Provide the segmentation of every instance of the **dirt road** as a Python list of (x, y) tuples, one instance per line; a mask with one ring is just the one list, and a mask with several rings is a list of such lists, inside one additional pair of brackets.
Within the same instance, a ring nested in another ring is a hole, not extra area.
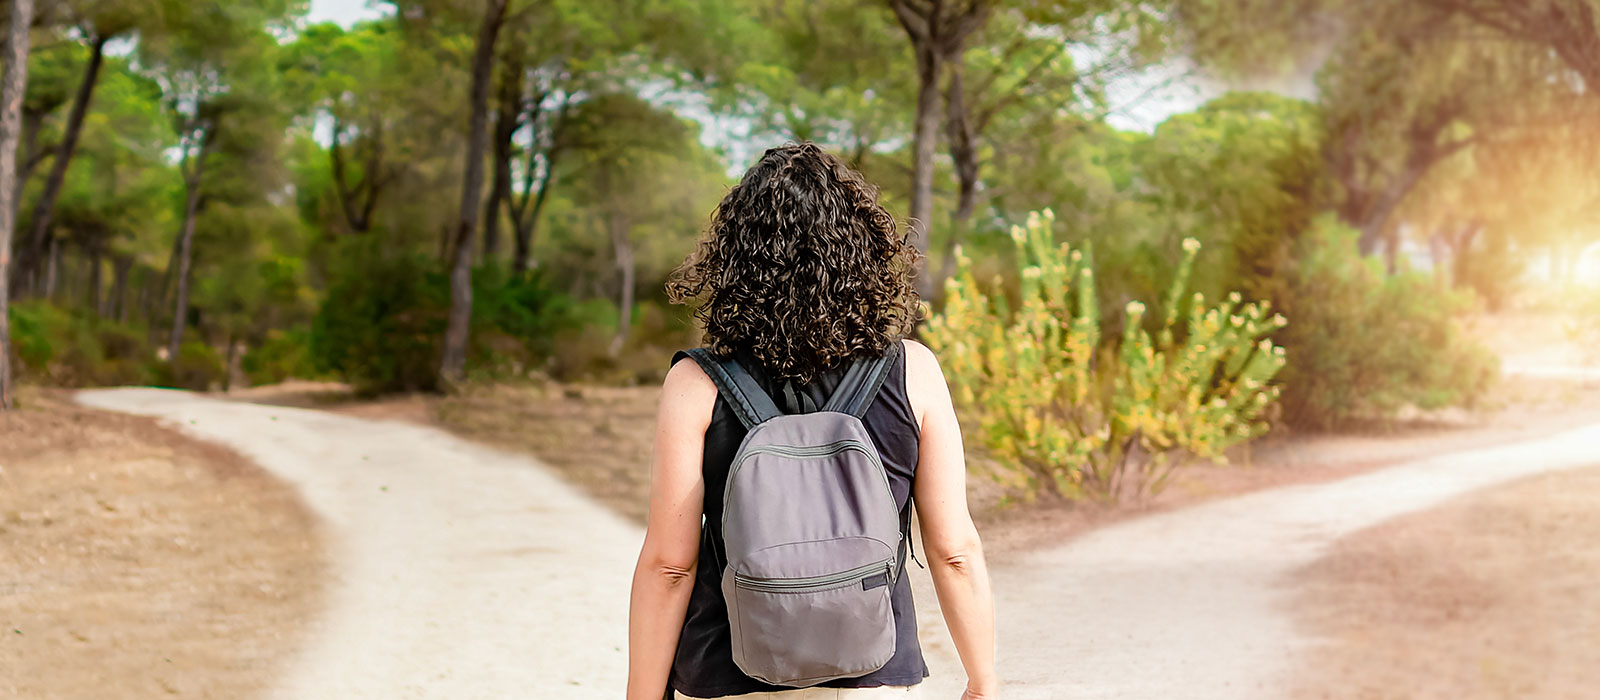
[(1132, 521), (1096, 531), (1057, 549), (1038, 552), (1003, 568), (996, 576), (1002, 671), (1008, 683), (1007, 697), (1019, 700), (1063, 698), (1171, 698), (1244, 700), (1285, 697), (1285, 675), (1305, 647), (1289, 626), (1282, 580), (1290, 571), (1317, 558), (1338, 538), (1395, 516), (1436, 505), (1457, 495), (1531, 474), (1593, 465), (1600, 435), (1599, 425), (1517, 444), (1442, 455), (1335, 482), (1279, 488)]
[[(614, 698), (621, 695), (628, 579), (641, 532), (551, 476), (531, 460), (486, 449), (417, 425), (368, 421), (321, 412), (217, 401), (176, 392), (130, 389), (82, 393), (80, 399), (94, 406), (166, 417), (195, 435), (229, 444), (302, 489), (310, 505), (329, 522), (336, 576), (330, 613), (278, 693), (284, 698), (513, 697)], [(1435, 457), (1337, 482), (1276, 489), (1131, 521), (994, 566), (1005, 696), (1017, 700), (1071, 698), (1276, 698), (1301, 646), (1283, 613), (1280, 580), (1345, 534), (1478, 488), (1526, 475), (1594, 463), (1600, 425), (1520, 444)], [(962, 679), (923, 570), (914, 570), (924, 643), (933, 672), (926, 698), (957, 698)]]
[(362, 420), (317, 411), (235, 403), (151, 388), (80, 392), (79, 400), (95, 407), (164, 417), (195, 436), (228, 444), (297, 487), (327, 526), (332, 574), (326, 615), (273, 697), (288, 699), (337, 698), (619, 698), (625, 663), (627, 588), (642, 532), (554, 478), (526, 458), (508, 456), (416, 425)]

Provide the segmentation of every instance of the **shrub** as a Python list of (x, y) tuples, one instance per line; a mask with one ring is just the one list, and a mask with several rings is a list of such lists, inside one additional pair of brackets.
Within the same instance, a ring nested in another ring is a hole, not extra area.
[(286, 330), (273, 329), (269, 331), (263, 341), (247, 350), (239, 362), (251, 385), (271, 384), (294, 378), (308, 379), (318, 376), (311, 348), (311, 331), (306, 328)]
[(442, 337), (446, 326), (449, 302), (448, 281), (432, 262), (419, 255), (395, 254), (355, 249), (333, 270), (326, 297), (312, 323), (311, 350), (317, 369), (342, 375), (359, 393), (370, 394), (389, 391), (431, 390), (435, 388)]
[(183, 343), (177, 357), (168, 362), (155, 363), (153, 372), (156, 385), (200, 391), (210, 390), (221, 384), (226, 371), (225, 361), (217, 350), (204, 342), (191, 340)]
[[(327, 295), (311, 325), (310, 354), (318, 371), (337, 373), (363, 394), (399, 391), (424, 391), (437, 389), (437, 371), (450, 305), (449, 279), (436, 263), (425, 256), (389, 253), (373, 246), (347, 248), (331, 272)], [(477, 268), (473, 275), (474, 301), (468, 363), (475, 377), (519, 374), (555, 350), (555, 336), (578, 325), (579, 311), (567, 297), (551, 293), (540, 276), (512, 276), (496, 265)]]
[(1284, 363), (1283, 350), (1261, 337), (1286, 323), (1280, 315), (1268, 319), (1266, 304), (1241, 304), (1237, 293), (1218, 306), (1208, 307), (1200, 294), (1184, 297), (1199, 243), (1186, 239), (1182, 261), (1168, 291), (1164, 316), (1153, 339), (1147, 329), (1143, 303), (1130, 302), (1120, 338), (1102, 338), (1091, 252), (1053, 243), (1049, 227), (1054, 215), (1047, 210), (1011, 232), (1021, 270), (1021, 295), (1014, 312), (1003, 294), (986, 294), (973, 279), (971, 260), (958, 253), (958, 275), (948, 283), (945, 312), (931, 319), (924, 337), (943, 359), (959, 405), (976, 418), (983, 442), (1003, 460), (1001, 481), (1023, 488), (1030, 496), (1046, 485), (1065, 497), (1119, 498), (1154, 493), (1189, 456), (1223, 462), (1226, 448), (1264, 432), (1263, 412), (1277, 394), (1270, 381)]
[(1357, 419), (1390, 419), (1405, 405), (1429, 410), (1451, 405), (1470, 405), (1491, 385), (1496, 373), (1496, 359), (1487, 349), (1462, 335), (1454, 316), (1471, 305), (1470, 295), (1445, 290), (1424, 274), (1406, 270), (1387, 276), (1378, 258), (1362, 258), (1356, 246), (1357, 233), (1328, 217), (1321, 217), (1299, 241), (1283, 307), (1296, 321), (1277, 336), (1294, 360), (1283, 375), (1285, 419), (1292, 425), (1317, 429), (1333, 429)]
[(84, 311), (60, 307), (41, 300), (28, 300), (10, 306), (14, 358), (17, 362), (18, 376), (39, 384), (74, 387), (81, 386), (140, 384), (150, 382), (156, 361), (140, 330)]

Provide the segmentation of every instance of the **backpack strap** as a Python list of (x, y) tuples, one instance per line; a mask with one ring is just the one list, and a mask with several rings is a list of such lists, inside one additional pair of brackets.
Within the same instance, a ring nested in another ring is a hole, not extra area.
[(684, 356), (694, 359), (712, 380), (744, 427), (748, 429), (782, 414), (771, 398), (733, 357), (719, 358), (707, 348), (702, 347), (679, 352), (674, 355), (673, 363)]
[(892, 342), (880, 357), (867, 361), (857, 361), (849, 368), (824, 406), (823, 410), (847, 413), (860, 418), (871, 404), (887, 378), (895, 359), (901, 351), (903, 345), (897, 340)]

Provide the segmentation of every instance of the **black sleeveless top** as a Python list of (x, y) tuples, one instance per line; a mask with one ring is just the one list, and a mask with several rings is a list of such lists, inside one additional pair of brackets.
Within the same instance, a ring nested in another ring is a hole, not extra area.
[[(695, 697), (712, 698), (749, 693), (782, 691), (788, 688), (767, 684), (744, 675), (733, 661), (727, 609), (721, 591), (721, 572), (714, 562), (721, 560), (722, 536), (720, 530), (723, 490), (731, 461), (746, 431), (723, 398), (718, 397), (706, 435), (703, 461), (705, 526), (702, 533), (698, 567), (669, 680), (669, 688)], [(898, 352), (888, 376), (862, 420), (883, 461), (904, 525), (918, 459), (919, 429), (906, 394), (905, 352)], [(909, 578), (901, 575), (890, 595), (896, 627), (896, 653), (884, 667), (865, 676), (824, 682), (819, 687), (850, 688), (915, 685), (929, 674), (920, 650)], [(745, 353), (735, 357), (783, 411), (792, 412), (780, 385), (772, 381), (758, 361)], [(843, 376), (844, 364), (798, 390), (816, 406), (823, 405)]]

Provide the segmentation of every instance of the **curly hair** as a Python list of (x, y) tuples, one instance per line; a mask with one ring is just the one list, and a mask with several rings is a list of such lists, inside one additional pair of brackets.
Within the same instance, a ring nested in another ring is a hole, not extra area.
[(921, 304), (911, 280), (919, 254), (878, 199), (878, 190), (838, 158), (811, 142), (771, 148), (724, 197), (712, 214), (710, 225), (695, 251), (671, 275), (665, 289), (673, 304), (703, 299), (695, 314), (704, 324), (706, 344), (719, 356), (748, 351), (777, 379), (808, 383), (846, 357), (876, 355), (912, 330), (920, 318)]

